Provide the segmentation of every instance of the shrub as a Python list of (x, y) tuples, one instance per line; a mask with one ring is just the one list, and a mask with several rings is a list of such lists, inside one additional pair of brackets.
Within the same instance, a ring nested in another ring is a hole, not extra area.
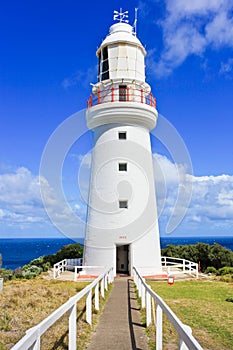
[(185, 259), (192, 261), (197, 263), (200, 262), (201, 270), (202, 272), (206, 271), (207, 267), (211, 266), (215, 268), (215, 269), (219, 269), (225, 266), (233, 267), (233, 252), (228, 249), (223, 247), (219, 244), (215, 243), (211, 245), (204, 243), (196, 243), (198, 244), (185, 245), (181, 245), (177, 246), (169, 245), (168, 244), (166, 248), (162, 249), (162, 255), (167, 256)]
[(0, 269), (0, 277), (4, 279), (5, 281), (8, 280), (12, 280), (13, 276), (13, 272), (12, 270), (8, 270), (4, 268)]
[(22, 272), (22, 268), (18, 267), (19, 268), (16, 268), (13, 272), (15, 278), (22, 278), (23, 277)]
[(33, 265), (31, 266), (25, 265), (23, 268), (22, 272), (22, 276), (27, 279), (31, 279), (35, 277), (40, 274), (43, 270), (43, 269), (37, 266)]
[(221, 268), (217, 271), (217, 275), (224, 276), (222, 275), (233, 274), (233, 267), (226, 266)]
[(208, 267), (207, 268), (205, 272), (208, 273), (206, 274), (211, 273), (216, 274), (217, 272), (216, 268), (212, 266), (210, 266)]

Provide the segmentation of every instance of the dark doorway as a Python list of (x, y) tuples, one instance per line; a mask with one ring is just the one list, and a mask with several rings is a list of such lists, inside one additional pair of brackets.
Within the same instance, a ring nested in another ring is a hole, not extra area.
[(117, 273), (129, 274), (129, 245), (122, 245), (116, 247), (117, 250), (116, 259), (117, 257), (116, 266)]

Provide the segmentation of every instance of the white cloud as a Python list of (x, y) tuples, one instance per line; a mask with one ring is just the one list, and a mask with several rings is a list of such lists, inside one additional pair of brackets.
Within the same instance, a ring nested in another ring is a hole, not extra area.
[[(197, 229), (201, 228), (205, 224), (212, 228), (217, 227), (224, 228), (233, 224), (233, 176), (225, 174), (217, 176), (195, 176), (187, 174), (184, 165), (171, 162), (167, 157), (155, 153), (154, 158), (154, 165), (156, 184), (158, 209), (160, 214), (160, 222), (167, 223), (174, 209), (180, 184), (178, 179), (182, 178), (184, 190), (192, 183), (192, 197), (191, 202), (188, 208), (185, 209), (181, 201), (176, 209), (175, 215), (179, 215), (183, 211), (187, 210), (184, 222), (188, 231), (191, 225)], [(35, 227), (35, 225), (46, 227), (49, 223), (48, 219), (41, 200), (40, 190), (39, 177), (34, 175), (27, 168), (20, 168), (13, 172), (0, 174), (0, 219), (1, 225), (22, 229), (26, 227)], [(48, 212), (53, 218), (53, 224), (62, 228), (63, 232), (66, 230), (73, 236), (79, 232), (79, 224), (77, 220), (77, 216), (85, 219), (85, 203), (76, 199), (71, 205), (67, 199), (58, 198), (46, 179), (42, 178), (40, 180), (44, 188), (43, 192), (45, 197)], [(87, 174), (90, 163), (89, 155), (83, 161), (83, 174), (81, 184), (84, 188), (84, 193), (88, 187), (89, 179)]]
[[(0, 174), (0, 221), (2, 226), (24, 229), (36, 224), (49, 227), (50, 223), (42, 201), (40, 190), (42, 185), (44, 198), (46, 202), (48, 213), (53, 216), (54, 220), (53, 224), (58, 225), (62, 224), (64, 231), (65, 227), (71, 231), (77, 230), (76, 216), (68, 202), (68, 200), (58, 197), (45, 178), (34, 175), (26, 167), (22, 167), (13, 172), (11, 172)], [(78, 203), (75, 207), (77, 214)]]
[(189, 55), (195, 55), (202, 56), (207, 48), (218, 49), (225, 47), (233, 48), (233, 17), (232, 15), (233, 5), (232, 1), (224, 0), (194, 0), (190, 1), (184, 0), (165, 0), (166, 10), (165, 19), (159, 22), (163, 32), (164, 47), (160, 59), (155, 61), (153, 51), (148, 56), (148, 65), (158, 77), (170, 74), (173, 70), (184, 62)]
[[(157, 193), (157, 200), (160, 213), (160, 220), (167, 222), (173, 210), (177, 197), (179, 182), (179, 178), (178, 174), (183, 173), (184, 185), (188, 185), (191, 181), (192, 185), (192, 199), (186, 213), (185, 219), (186, 225), (192, 224), (196, 224), (196, 227), (200, 227), (204, 223), (208, 223), (212, 227), (222, 225), (223, 229), (225, 224), (233, 223), (233, 176), (224, 174), (216, 176), (196, 176), (185, 174), (185, 167), (171, 162), (170, 160), (163, 156), (159, 155), (154, 155), (155, 163), (155, 174)], [(183, 209), (181, 201), (180, 207), (177, 208), (178, 212)], [(166, 198), (164, 203), (164, 194), (166, 194)], [(162, 186), (164, 190), (160, 190)]]

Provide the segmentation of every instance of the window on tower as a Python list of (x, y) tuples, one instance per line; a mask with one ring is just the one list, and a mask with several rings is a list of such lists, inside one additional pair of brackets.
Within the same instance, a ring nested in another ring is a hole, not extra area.
[(101, 80), (104, 80), (109, 79), (109, 70), (108, 53), (108, 48), (106, 47), (104, 47), (101, 52), (102, 56), (102, 65), (101, 76)]
[(126, 200), (120, 200), (119, 203), (119, 208), (122, 208), (127, 209), (128, 207), (128, 201)]
[(127, 137), (125, 136), (127, 136), (126, 133), (127, 132), (119, 132), (118, 135), (119, 139), (122, 140), (126, 140)]
[(126, 96), (127, 90), (127, 85), (119, 85), (119, 101), (126, 101), (126, 100), (127, 94)]
[(126, 173), (127, 169), (127, 163), (120, 163), (118, 164), (119, 168), (119, 171), (125, 171)]

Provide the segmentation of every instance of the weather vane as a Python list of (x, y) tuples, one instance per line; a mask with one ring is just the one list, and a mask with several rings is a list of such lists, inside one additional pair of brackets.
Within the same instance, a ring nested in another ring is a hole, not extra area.
[(120, 8), (120, 11), (118, 11), (114, 10), (114, 13), (113, 20), (118, 20), (119, 22), (123, 22), (127, 23), (129, 22), (127, 18), (128, 18), (128, 11), (122, 12), (122, 8)]
[[(114, 13), (113, 20), (126, 23), (129, 23), (128, 16), (128, 11), (122, 12), (122, 8), (120, 8), (120, 11), (118, 11), (114, 10)], [(137, 29), (137, 14), (138, 8), (135, 8), (135, 18), (133, 26), (134, 30), (133, 34), (136, 35)]]

